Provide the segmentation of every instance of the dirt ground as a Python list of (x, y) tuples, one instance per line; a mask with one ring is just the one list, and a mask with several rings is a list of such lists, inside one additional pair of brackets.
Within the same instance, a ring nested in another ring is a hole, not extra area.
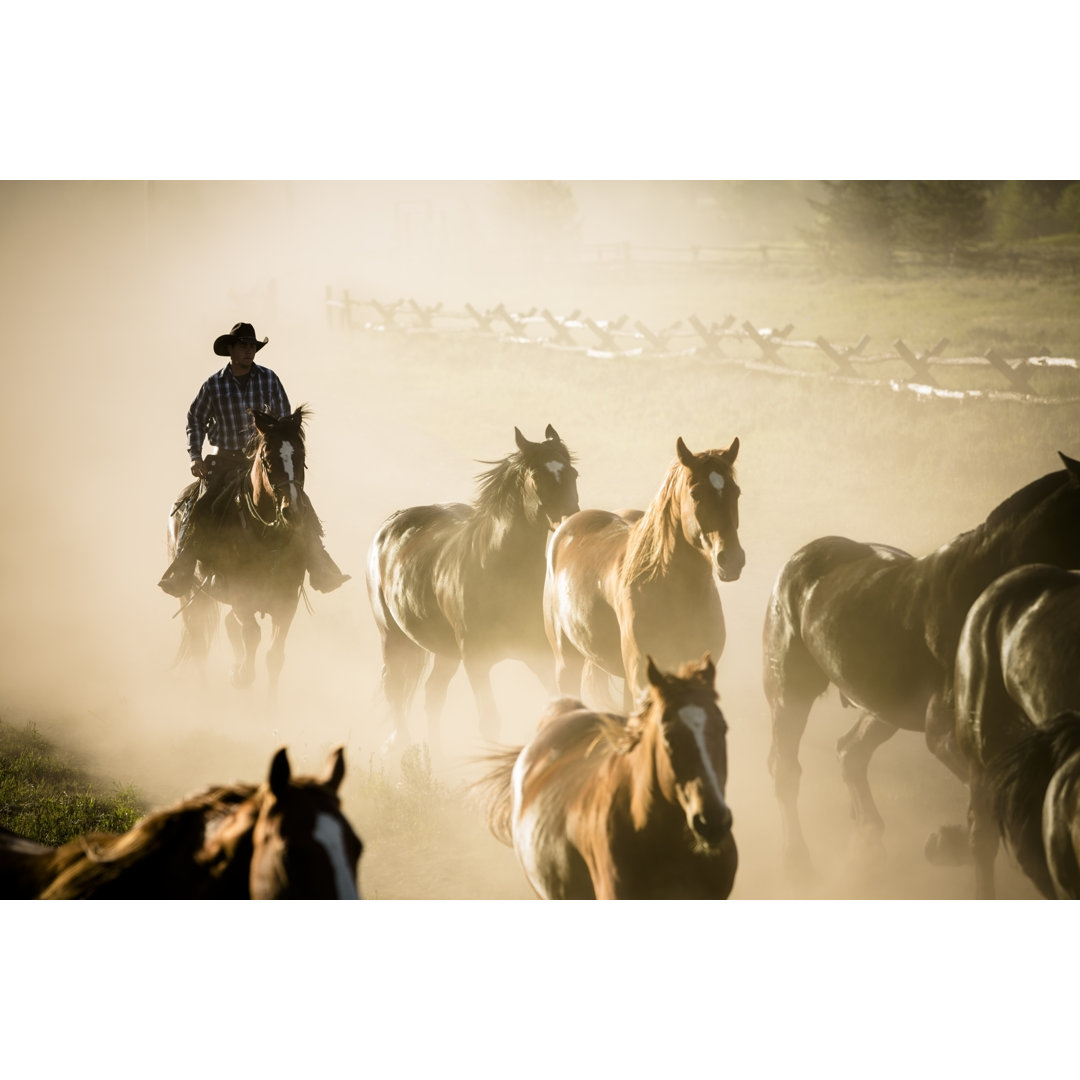
[[(60, 254), (29, 274), (12, 259), (5, 261), (3, 286), (19, 303), (19, 318), (2, 330), (9, 384), (4, 440), (6, 514), (0, 553), (2, 664), (0, 708), (7, 723), (35, 722), (104, 777), (134, 784), (156, 806), (216, 781), (259, 778), (277, 746), (287, 744), (296, 771), (318, 771), (333, 744), (347, 746), (346, 808), (368, 847), (360, 870), (363, 893), (377, 899), (529, 899), (532, 895), (510, 851), (495, 842), (460, 789), (477, 771), (469, 760), (482, 750), (463, 673), (452, 683), (435, 774), (451, 793), (437, 828), (410, 847), (365, 819), (359, 781), (367, 769), (395, 767), (379, 755), (389, 724), (378, 694), (379, 648), (362, 580), (366, 548), (378, 524), (395, 509), (420, 503), (469, 500), (481, 465), (511, 452), (515, 425), (533, 440), (552, 422), (578, 458), (582, 507), (644, 506), (659, 486), (680, 434), (694, 451), (740, 440), (741, 536), (748, 563), (740, 581), (722, 586), (729, 640), (717, 677), (730, 730), (730, 798), (741, 859), (733, 899), (793, 899), (781, 872), (779, 818), (766, 765), (768, 719), (761, 687), (761, 623), (772, 580), (789, 554), (815, 536), (834, 533), (887, 542), (922, 555), (974, 525), (1015, 488), (1058, 466), (1057, 449), (1075, 454), (1075, 410), (910, 400), (884, 390), (861, 390), (717, 369), (701, 358), (662, 366), (560, 356), (537, 351), (332, 331), (324, 320), (318, 277), (278, 294), (273, 310), (175, 274), (159, 276), (143, 309), (132, 311), (121, 288), (130, 266), (55, 317), (55, 286), (84, 285), (92, 266), (64, 264)], [(187, 480), (183, 416), (201, 381), (218, 366), (210, 342), (239, 318), (250, 318), (271, 343), (258, 357), (281, 375), (294, 404), (310, 403), (308, 490), (325, 523), (327, 548), (354, 579), (332, 595), (311, 594), (312, 614), (301, 610), (290, 634), (279, 702), (269, 704), (263, 671), (249, 692), (230, 688), (225, 635), (217, 641), (204, 681), (171, 662), (181, 633), (173, 602), (154, 587), (165, 565), (164, 526), (170, 502)], [(900, 733), (877, 753), (870, 774), (886, 824), (887, 861), (872, 872), (853, 866), (849, 812), (832, 747), (854, 718), (832, 691), (814, 709), (802, 747), (804, 827), (821, 878), (807, 898), (951, 899), (972, 895), (967, 871), (930, 868), (921, 855), (929, 831), (964, 818), (964, 792), (914, 734)], [(507, 662), (494, 672), (505, 743), (528, 740), (543, 702), (541, 689), (519, 665)], [(998, 870), (1002, 896), (1029, 899), (1035, 892), (1003, 855)]]

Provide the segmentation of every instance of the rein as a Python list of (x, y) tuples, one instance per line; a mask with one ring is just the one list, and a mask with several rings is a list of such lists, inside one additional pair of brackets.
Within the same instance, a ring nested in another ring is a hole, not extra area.
[(274, 520), (267, 521), (261, 517), (251, 497), (251, 493), (245, 490), (244, 495), (245, 504), (250, 515), (263, 526), (268, 529), (272, 529), (285, 525), (285, 520), (282, 513), (280, 503), (276, 503), (276, 514)]

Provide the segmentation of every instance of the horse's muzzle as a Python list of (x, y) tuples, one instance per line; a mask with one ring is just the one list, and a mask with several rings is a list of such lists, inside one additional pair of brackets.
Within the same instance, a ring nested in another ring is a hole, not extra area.
[(717, 576), (721, 581), (729, 582), (738, 580), (745, 565), (746, 558), (744, 550), (739, 545), (731, 548), (726, 547), (716, 555), (714, 563)]
[(707, 814), (700, 811), (693, 816), (690, 826), (696, 840), (703, 847), (711, 851), (720, 851), (726, 847), (732, 836), (733, 815), (725, 803)]

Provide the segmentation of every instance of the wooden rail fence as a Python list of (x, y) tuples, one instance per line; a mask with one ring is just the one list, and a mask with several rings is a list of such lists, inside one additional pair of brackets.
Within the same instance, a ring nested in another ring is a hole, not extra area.
[[(467, 302), (461, 311), (447, 311), (442, 303), (425, 306), (410, 298), (388, 302), (354, 299), (347, 289), (336, 297), (331, 286), (326, 289), (327, 324), (334, 329), (395, 334), (476, 335), (520, 346), (574, 352), (597, 360), (669, 359), (705, 356), (715, 362), (780, 375), (816, 377), (883, 387), (928, 398), (1012, 400), (1036, 404), (1080, 403), (1080, 370), (1075, 359), (1042, 355), (1010, 361), (991, 348), (979, 357), (943, 357), (949, 342), (944, 337), (927, 349), (915, 350), (898, 338), (887, 352), (868, 352), (869, 335), (850, 346), (831, 343), (821, 336), (812, 341), (792, 337), (794, 326), (760, 327), (731, 315), (707, 323), (695, 314), (668, 326), (653, 329), (624, 315), (615, 320), (592, 319), (578, 310), (559, 316), (545, 308), (513, 313), (502, 304), (482, 312)], [(952, 367), (985, 371), (989, 385), (961, 388), (947, 386), (943, 373)], [(1056, 372), (1052, 388), (1040, 390), (1032, 380), (1047, 372)], [(812, 354), (817, 363), (799, 365), (792, 358)], [(875, 376), (874, 369), (897, 368), (897, 375)]]

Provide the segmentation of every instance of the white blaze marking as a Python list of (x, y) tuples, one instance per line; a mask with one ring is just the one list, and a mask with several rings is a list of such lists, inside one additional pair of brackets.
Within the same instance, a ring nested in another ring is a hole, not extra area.
[(335, 890), (339, 899), (359, 899), (354, 877), (346, 855), (343, 824), (338, 818), (326, 813), (321, 813), (317, 816), (313, 834), (314, 838), (326, 851), (334, 874)]
[(692, 732), (698, 745), (701, 758), (708, 777), (720, 802), (725, 803), (724, 794), (706, 747), (705, 737), (706, 719), (707, 713), (701, 706), (687, 705), (679, 709), (678, 714), (680, 718)]
[(280, 450), (280, 455), (285, 473), (290, 483), (289, 494), (290, 504), (296, 506), (298, 499), (295, 482), (294, 461), (293, 463), (294, 451), (290, 441), (286, 440), (281, 443)]
[(561, 472), (565, 467), (565, 463), (553, 460), (546, 463), (546, 468), (552, 473), (555, 478), (556, 482), (561, 482)]
[(709, 474), (709, 479), (713, 487), (718, 491), (723, 491), (725, 484), (725, 479), (723, 475), (714, 471)]

